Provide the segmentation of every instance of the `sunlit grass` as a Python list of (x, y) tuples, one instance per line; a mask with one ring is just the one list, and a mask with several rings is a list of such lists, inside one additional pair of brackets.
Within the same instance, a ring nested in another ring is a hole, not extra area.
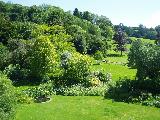
[(131, 79), (135, 79), (136, 71), (136, 69), (130, 69), (129, 67), (120, 65), (121, 64), (111, 64), (109, 63), (105, 64), (107, 63), (103, 63), (99, 65), (93, 65), (92, 68), (93, 71), (102, 70), (103, 68), (104, 72), (108, 72), (112, 74), (112, 80), (115, 81), (119, 80), (119, 78), (123, 78), (126, 77)]
[(76, 97), (58, 96), (54, 96), (52, 101), (48, 103), (39, 104), (35, 103), (27, 105), (22, 105), (22, 106), (18, 108), (17, 113), (15, 120), (159, 120), (160, 118), (160, 110), (156, 108), (151, 107), (147, 107), (139, 105), (130, 104), (118, 102), (113, 102), (110, 100), (106, 100), (102, 98), (104, 97), (95, 97), (91, 96), (86, 97), (82, 96)]

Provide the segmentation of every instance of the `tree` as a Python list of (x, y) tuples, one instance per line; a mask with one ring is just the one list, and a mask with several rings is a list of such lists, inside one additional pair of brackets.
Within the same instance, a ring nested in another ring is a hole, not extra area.
[(157, 38), (157, 44), (160, 45), (160, 25), (159, 25), (155, 27), (155, 29), (157, 33), (157, 36), (156, 34)]
[(81, 16), (79, 11), (78, 8), (75, 8), (74, 12), (73, 10), (73, 15), (79, 17), (80, 19)]
[(44, 76), (49, 73), (54, 73), (55, 70), (57, 66), (57, 56), (54, 45), (51, 43), (48, 37), (40, 36), (39, 38), (35, 40), (34, 44), (30, 52), (31, 52), (30, 55), (30, 68), (31, 74), (34, 76), (32, 77), (40, 78)]
[(10, 55), (9, 51), (7, 47), (1, 44), (0, 45), (0, 59), (1, 57), (0, 62), (0, 69), (2, 70), (8, 65), (9, 59), (9, 55)]
[(122, 54), (122, 52), (125, 51), (126, 47), (125, 49), (126, 40), (126, 36), (123, 30), (123, 26), (122, 22), (119, 26), (118, 30), (117, 30), (116, 34), (115, 34), (113, 39), (114, 39), (117, 45), (117, 50), (120, 51), (121, 51), (121, 56)]
[(73, 26), (69, 26), (67, 30), (67, 31), (71, 36), (72, 34), (73, 39), (72, 37), (72, 42), (73, 42), (75, 47), (77, 51), (83, 54), (87, 53), (87, 47), (86, 36), (86, 32), (80, 27), (76, 25), (71, 25)]
[(84, 19), (88, 21), (92, 22), (93, 18), (93, 16), (90, 12), (86, 11), (84, 12), (83, 13), (82, 19)]
[(137, 73), (136, 76), (138, 79), (139, 80), (146, 80), (144, 79), (148, 78), (152, 80), (159, 80), (160, 70), (160, 50), (159, 46), (152, 44), (147, 43), (143, 43), (143, 42), (139, 40), (134, 42), (133, 43), (131, 47), (130, 51), (128, 55), (128, 59), (129, 63), (128, 65), (131, 67), (133, 67), (137, 69)]
[(8, 17), (7, 17), (3, 14), (0, 13), (0, 42), (4, 43), (5, 45), (7, 42), (7, 41), (10, 37), (12, 31), (11, 26), (12, 26), (11, 22), (10, 22)]

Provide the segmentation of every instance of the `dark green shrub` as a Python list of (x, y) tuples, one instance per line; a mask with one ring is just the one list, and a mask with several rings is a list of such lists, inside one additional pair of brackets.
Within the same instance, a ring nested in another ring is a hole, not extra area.
[(117, 81), (115, 85), (111, 86), (108, 90), (105, 95), (106, 98), (111, 98), (117, 101), (128, 101), (128, 100), (131, 96), (132, 94), (131, 93), (133, 92), (132, 88), (133, 90), (133, 85), (131, 85), (131, 82), (128, 78), (127, 80), (123, 80)]
[(7, 120), (14, 117), (15, 109), (16, 102), (16, 98), (14, 90), (14, 87), (12, 85), (10, 80), (4, 75), (0, 73), (0, 119), (3, 120)]
[(97, 51), (94, 55), (94, 57), (93, 55), (94, 59), (98, 60), (102, 60), (104, 57), (103, 58), (103, 53), (101, 51)]
[(10, 53), (7, 47), (3, 45), (0, 43), (0, 59), (1, 57), (0, 62), (0, 68), (1, 70), (5, 68), (8, 64), (9, 63)]
[(152, 81), (154, 80), (145, 80), (141, 81), (135, 80), (130, 80), (126, 78), (125, 78), (121, 80), (116, 82), (116, 84), (109, 87), (105, 94), (105, 98), (110, 98), (116, 100), (114, 101), (119, 101), (135, 103), (142, 103), (142, 105), (155, 106), (159, 106), (159, 104), (160, 98), (159, 100), (160, 88), (159, 90), (160, 85), (155, 82)]
[(14, 84), (21, 84), (29, 82), (27, 80), (27, 79), (29, 75), (29, 70), (25, 69), (22, 69), (19, 64), (14, 65), (13, 64), (9, 65), (9, 66), (5, 68), (4, 73), (12, 80)]

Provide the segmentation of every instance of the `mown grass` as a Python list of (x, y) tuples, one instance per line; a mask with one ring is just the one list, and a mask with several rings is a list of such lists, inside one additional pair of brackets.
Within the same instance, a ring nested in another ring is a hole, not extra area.
[(137, 41), (135, 40), (139, 39), (143, 42), (150, 43), (151, 44), (155, 44), (155, 42), (156, 40), (147, 39), (141, 38), (131, 37), (129, 38), (133, 41)]
[(121, 64), (114, 64), (110, 63), (112, 64), (109, 63), (105, 64), (107, 63), (103, 63), (99, 65), (93, 65), (91, 69), (92, 69), (92, 71), (102, 70), (103, 68), (104, 72), (108, 72), (111, 73), (112, 77), (113, 82), (114, 81), (118, 81), (121, 77), (122, 78), (126, 77), (130, 79), (135, 79), (136, 71), (136, 69), (130, 69), (130, 68), (126, 66), (122, 66)]
[(139, 105), (130, 104), (118, 102), (113, 102), (110, 100), (106, 100), (102, 98), (104, 97), (82, 96), (75, 97), (59, 96), (54, 96), (52, 101), (48, 103), (38, 104), (39, 103), (34, 103), (27, 105), (22, 105), (18, 108), (15, 120), (160, 120), (160, 109), (155, 108), (151, 107), (147, 107)]

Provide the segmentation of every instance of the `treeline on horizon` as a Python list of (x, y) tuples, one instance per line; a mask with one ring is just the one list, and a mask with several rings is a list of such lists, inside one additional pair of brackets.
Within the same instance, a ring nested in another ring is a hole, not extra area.
[[(98, 29), (96, 30), (96, 27), (100, 28), (100, 32), (102, 36), (107, 37), (109, 33), (105, 32), (106, 26), (109, 26), (114, 29), (114, 32), (118, 27), (118, 25), (113, 25), (109, 19), (107, 17), (103, 16), (99, 16), (95, 14), (91, 13), (87, 11), (82, 12), (80, 11), (76, 8), (75, 9), (73, 12), (73, 15), (71, 11), (66, 12), (62, 9), (58, 7), (48, 5), (44, 5), (38, 6), (34, 5), (30, 7), (26, 6), (21, 6), (23, 5), (17, 4), (7, 3), (0, 1), (0, 13), (5, 15), (5, 17), (9, 18), (9, 21), (29, 22), (37, 23), (37, 24), (60, 25), (64, 26), (71, 25), (75, 24), (79, 26), (83, 29), (86, 30), (87, 28), (87, 22), (92, 22), (90, 23), (97, 26), (90, 26), (90, 28), (86, 31), (92, 32), (96, 35), (99, 33), (94, 31), (95, 30), (98, 31)], [(133, 37), (149, 39), (157, 39), (157, 32), (159, 27), (157, 24), (157, 27), (153, 28), (148, 28), (146, 27), (142, 24), (141, 24), (137, 27), (124, 26), (124, 30), (127, 34), (129, 37)], [(54, 13), (50, 13), (52, 12), (50, 11), (54, 11)], [(73, 17), (75, 16), (79, 18), (77, 18)], [(112, 36), (113, 32), (112, 34), (109, 36)], [(52, 17), (52, 21), (51, 19)]]

